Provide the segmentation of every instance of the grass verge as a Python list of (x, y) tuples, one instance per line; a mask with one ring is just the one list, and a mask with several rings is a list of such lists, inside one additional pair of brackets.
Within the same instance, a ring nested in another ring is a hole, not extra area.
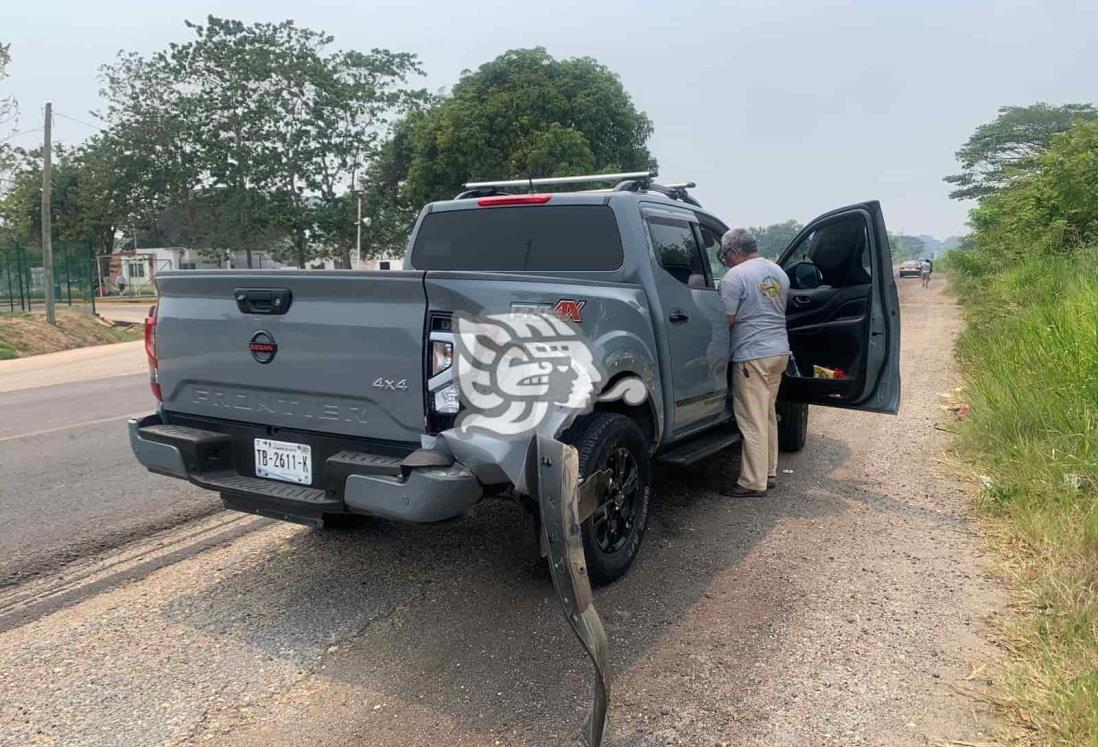
[(56, 313), (57, 326), (48, 325), (43, 312), (0, 313), (0, 359), (9, 359), (82, 347), (128, 341), (140, 338), (144, 334), (140, 325), (113, 324), (83, 311), (59, 308)]
[(960, 425), (957, 448), (987, 476), (979, 507), (992, 521), (996, 546), (1006, 558), (1005, 571), (1014, 594), (1014, 612), (1005, 619), (1000, 633), (1011, 654), (992, 696), (1014, 725), (1010, 736), (1023, 743), (1086, 745), (1098, 747), (1098, 402), (1098, 272), (1095, 258), (1087, 253), (1077, 259), (1042, 259), (1024, 263), (999, 274), (980, 278), (954, 273), (955, 287), (967, 310), (968, 326), (958, 341), (958, 358), (966, 378), (972, 411)]

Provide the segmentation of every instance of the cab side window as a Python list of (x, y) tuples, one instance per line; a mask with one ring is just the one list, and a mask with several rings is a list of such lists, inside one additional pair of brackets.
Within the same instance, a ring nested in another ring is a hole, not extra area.
[(658, 217), (650, 217), (647, 222), (658, 262), (661, 267), (681, 283), (695, 287), (705, 287), (707, 281), (702, 255), (691, 223), (670, 218)]
[(703, 256), (708, 264), (710, 271), (710, 275), (714, 280), (714, 286), (728, 269), (720, 263), (717, 257), (721, 244), (722, 233), (710, 226), (700, 224), (698, 228), (702, 244)]

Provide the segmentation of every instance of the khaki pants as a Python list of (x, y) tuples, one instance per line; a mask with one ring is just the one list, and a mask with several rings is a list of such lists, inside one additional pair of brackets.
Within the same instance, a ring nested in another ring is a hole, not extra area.
[(787, 367), (789, 354), (781, 354), (742, 362), (733, 362), (733, 403), (736, 420), (743, 437), (742, 446), (741, 471), (738, 483), (741, 487), (761, 491), (766, 489), (767, 476), (776, 476), (778, 443), (777, 424), (775, 405), (782, 375)]

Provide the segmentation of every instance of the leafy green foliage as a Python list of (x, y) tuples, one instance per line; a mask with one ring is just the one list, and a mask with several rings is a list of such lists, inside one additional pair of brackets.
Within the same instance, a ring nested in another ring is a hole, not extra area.
[(970, 215), (974, 233), (946, 258), (970, 323), (956, 346), (972, 408), (960, 427), (958, 445), (991, 479), (982, 497), (986, 512), (999, 519), (1011, 578), (1022, 614), (1004, 624), (1002, 633), (1014, 655), (998, 685), (997, 698), (1018, 725), (1041, 743), (1090, 744), (1098, 740), (1098, 553), (1098, 266), (1098, 122), (1077, 121), (1067, 130), (1050, 136), (1046, 151), (1033, 154), (1025, 169), (984, 197)]
[(930, 255), (924, 239), (917, 236), (889, 233), (889, 239), (891, 255), (894, 262), (899, 262), (910, 259), (921, 259)]
[(1081, 122), (1052, 139), (1049, 151), (1037, 157), (1033, 172), (1016, 178), (1009, 187), (985, 198), (970, 214), (977, 250), (989, 261), (1015, 261), (1033, 253), (1057, 255), (1074, 253), (1081, 246), (1098, 240), (1098, 122)]
[(437, 101), (426, 112), (416, 115), (401, 147), (406, 161), (406, 182), (401, 199), (410, 204), (454, 197), (466, 181), (479, 179), (537, 177), (601, 171), (640, 170), (655, 164), (645, 144), (653, 129), (648, 117), (637, 110), (617, 75), (591, 58), (555, 59), (542, 48), (510, 50), (472, 72), (466, 72), (448, 96)]
[(256, 249), (285, 241), (301, 266), (310, 257), (326, 253), (347, 254), (354, 236), (354, 217), (341, 208), (355, 178), (376, 155), (390, 124), (424, 95), (406, 88), (407, 79), (422, 72), (414, 55), (383, 50), (329, 52), (333, 37), (289, 22), (250, 24), (210, 16), (205, 25), (187, 23), (195, 38), (147, 58), (128, 53), (102, 71), (109, 137), (133, 175), (129, 205), (149, 232), (157, 234), (170, 207), (171, 221), (185, 235), (200, 237), (210, 248)]
[[(17, 110), (17, 105), (14, 99), (10, 97), (0, 97), (0, 191), (5, 187), (9, 170), (12, 164), (12, 150), (9, 144), (3, 141), (7, 139), (6, 131), (14, 126)], [(0, 82), (7, 77), (6, 67), (10, 62), (10, 44), (0, 43)]]
[(1055, 135), (1069, 130), (1076, 121), (1098, 121), (1098, 111), (1090, 104), (1068, 104), (1060, 106), (1038, 103), (1026, 107), (1009, 106), (1000, 108), (998, 117), (994, 121), (980, 126), (956, 154), (962, 165), (962, 173), (945, 177), (945, 181), (957, 187), (949, 194), (952, 199), (978, 199), (1001, 191), (1016, 175), (1028, 173), (1035, 168), (1038, 157), (1048, 149)]
[(778, 257), (781, 252), (786, 249), (803, 227), (799, 222), (791, 219), (784, 222), (764, 226), (752, 227), (748, 229), (755, 237), (758, 242), (760, 254), (771, 259)]

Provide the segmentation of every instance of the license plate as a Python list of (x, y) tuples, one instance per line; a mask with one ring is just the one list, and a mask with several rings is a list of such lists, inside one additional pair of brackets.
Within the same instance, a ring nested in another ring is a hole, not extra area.
[(312, 483), (311, 450), (310, 445), (256, 438), (254, 442), (255, 454), (255, 472), (256, 476), (303, 484)]

